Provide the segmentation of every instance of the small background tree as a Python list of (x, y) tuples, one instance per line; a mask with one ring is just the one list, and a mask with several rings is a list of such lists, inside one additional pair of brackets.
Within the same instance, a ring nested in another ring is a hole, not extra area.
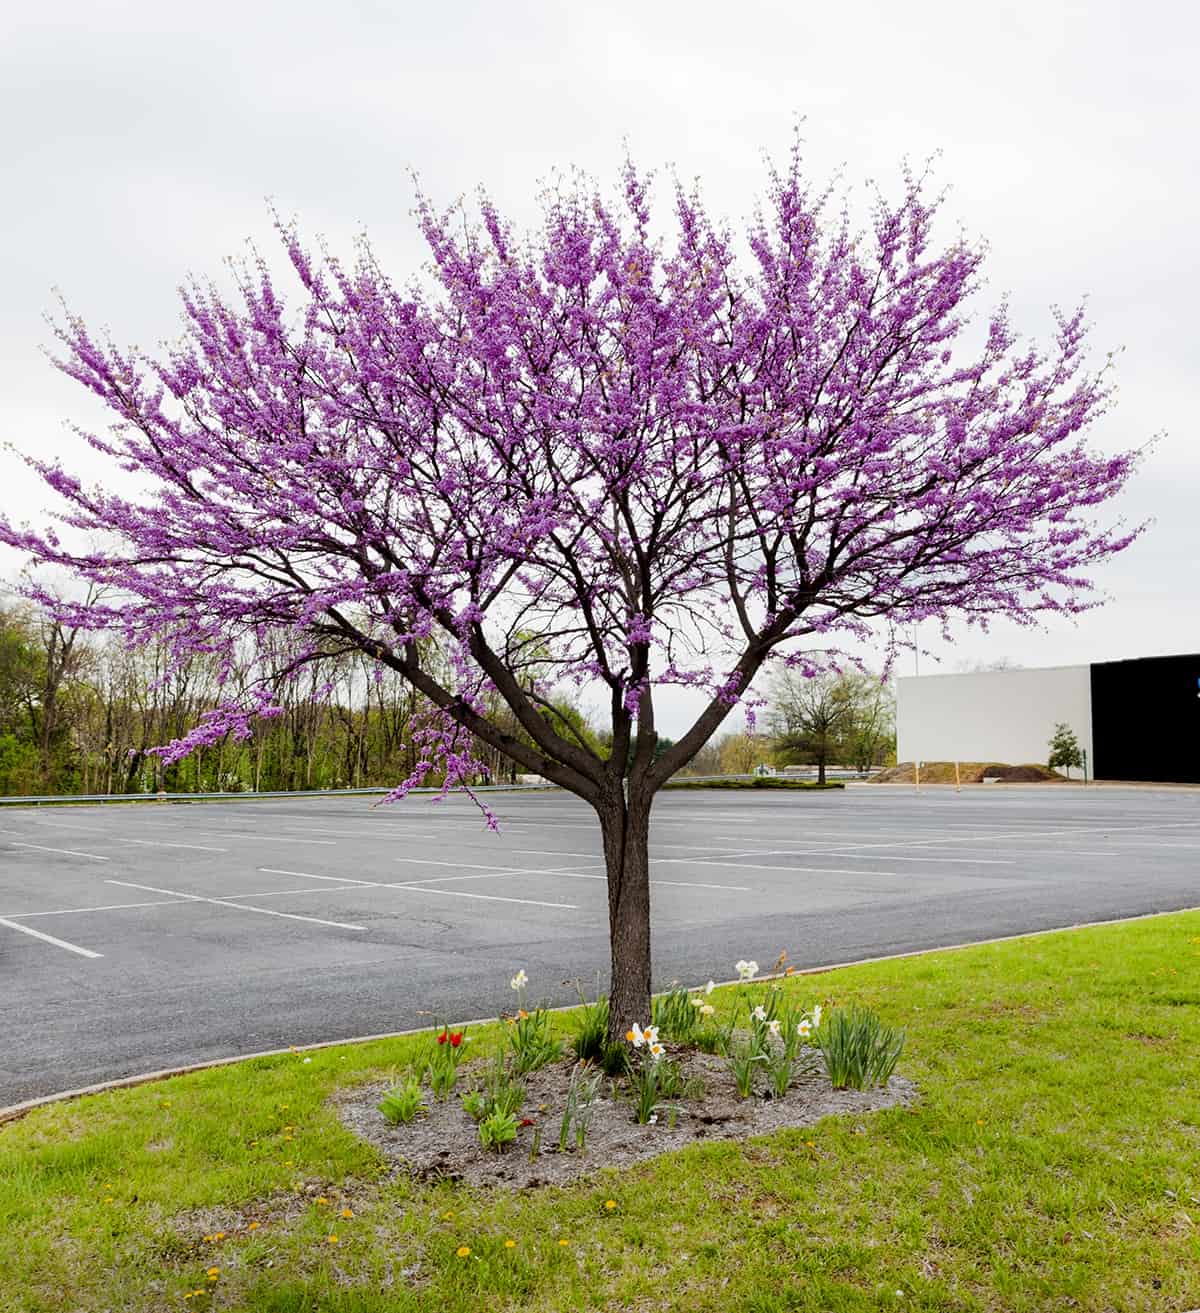
[(895, 696), (891, 685), (876, 676), (865, 673), (844, 675), (849, 684), (849, 698), (852, 708), (841, 746), (843, 759), (862, 774), (874, 767), (894, 764), (896, 739), (895, 716)]
[[(1088, 369), (1082, 311), (1060, 315), (1048, 349), (1019, 341), (1002, 306), (963, 344), (984, 255), (959, 232), (939, 248), (936, 201), (910, 176), (894, 201), (879, 197), (861, 234), (822, 188), (809, 191), (796, 148), (740, 239), (707, 216), (699, 193), (675, 187), (669, 223), (653, 224), (648, 182), (630, 163), (613, 202), (583, 182), (548, 192), (539, 231), (520, 234), (484, 198), (477, 219), (418, 201), (431, 266), (423, 283), (393, 283), (365, 240), (351, 263), (313, 256), (292, 227), (279, 229), (296, 280), (290, 303), (263, 257), (236, 266), (233, 294), (196, 282), (183, 290), (184, 337), (155, 356), (116, 347), (68, 312), (59, 325), (60, 367), (102, 401), (116, 425), (85, 434), (130, 487), (90, 487), (54, 462), (27, 456), (65, 503), (69, 534), (0, 522), (0, 541), (105, 590), (93, 606), (70, 605), (34, 584), (28, 592), (63, 626), (106, 629), (164, 652), (167, 678), (201, 659), (216, 673), (223, 699), (164, 750), (166, 764), (251, 733), (255, 720), (282, 716), (285, 691), (310, 678), (319, 693), (351, 657), (407, 681), (421, 698), (413, 766), (395, 797), (438, 770), (448, 787), (467, 785), (480, 771), (479, 744), (583, 798), (596, 814), (607, 868), (613, 1036), (650, 1014), (649, 828), (654, 795), (720, 728), (762, 670), (782, 655), (910, 626), (1074, 612), (1088, 603), (1087, 572), (1130, 541), (1129, 533), (1096, 526), (1095, 510), (1125, 484), (1133, 458), (1093, 453), (1084, 437), (1112, 396), (1106, 374)], [(702, 694), (695, 721), (660, 755), (656, 698), (668, 686)], [(596, 742), (554, 713), (556, 695), (597, 689), (608, 721)], [(239, 646), (255, 652), (253, 681), (234, 680)]]
[(832, 674), (814, 676), (787, 669), (776, 678), (771, 694), (771, 725), (776, 759), (782, 764), (816, 764), (819, 783), (825, 784), (827, 763), (841, 757), (843, 747), (851, 731), (854, 713), (853, 688), (846, 676)]
[(1048, 768), (1052, 770), (1062, 768), (1068, 771), (1072, 768), (1083, 768), (1084, 762), (1083, 753), (1075, 733), (1067, 723), (1057, 723), (1049, 744)]

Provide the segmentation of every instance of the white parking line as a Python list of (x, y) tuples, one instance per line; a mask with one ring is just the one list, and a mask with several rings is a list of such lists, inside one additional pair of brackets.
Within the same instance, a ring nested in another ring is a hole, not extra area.
[(226, 853), (230, 850), (225, 848), (191, 844), (159, 841), (152, 841), (112, 836), (114, 842), (126, 843), (141, 846), (149, 846), (173, 849), (186, 849), (219, 853)]
[[(482, 878), (502, 878), (506, 876), (540, 876), (597, 880), (606, 881), (608, 876), (601, 874), (581, 873), (569, 868), (551, 868), (541, 869), (497, 867), (457, 862), (445, 862), (432, 859), (404, 858), (392, 858), (397, 862), (420, 865), (447, 866), (452, 868), (485, 871), (493, 874), (478, 876), (432, 877), (426, 881), (405, 882), (410, 885)], [(720, 885), (707, 883), (650, 879), (651, 886), (700, 888), (718, 891), (753, 892), (749, 887)], [(580, 854), (547, 853), (547, 855), (568, 856), (587, 856)], [(588, 856), (589, 860), (602, 864), (603, 859)], [(532, 852), (541, 850), (514, 850)]]
[[(530, 874), (522, 868), (514, 868), (510, 870), (498, 869), (487, 873), (424, 878), (390, 884), (386, 887), (407, 887), (510, 878), (515, 875), (520, 876)], [(605, 880), (605, 876), (582, 873), (554, 872), (564, 878), (573, 878), (585, 880)]]
[(188, 901), (177, 897), (173, 898), (131, 903), (100, 905), (13, 913), (14, 917), (24, 920), (28, 918), (116, 910), (163, 906)]
[(416, 892), (423, 892), (436, 895), (454, 896), (458, 897), (515, 904), (529, 905), (566, 910), (578, 910), (577, 905), (563, 904), (554, 902), (489, 895), (476, 894), (465, 891), (458, 891), (441, 888), (431, 888), (424, 885), (410, 885), (392, 884), (380, 886), (387, 888), (406, 888)]
[(107, 862), (112, 860), (108, 857), (72, 850), (67, 850), (29, 843), (13, 842), (13, 847), (34, 849), (44, 851), (87, 858), (98, 861)]
[[(572, 905), (536, 900), (467, 893), (463, 891), (453, 891), (427, 887), (427, 882), (371, 882), (354, 880), (349, 882), (356, 887), (395, 889), (401, 890), (410, 889), (417, 892), (424, 890), (432, 894), (442, 894), (473, 898), (481, 900), (539, 906), (569, 910), (578, 910), (576, 905)], [(281, 871), (270, 868), (258, 868), (266, 873), (278, 873), (318, 880), (330, 880), (339, 878), (294, 871)], [(457, 879), (473, 879), (496, 878), (495, 875), (457, 877)]]
[(877, 856), (846, 851), (831, 852), (827, 850), (821, 850), (824, 855), (849, 858), (853, 860), (868, 861), (897, 861), (921, 863), (941, 863), (979, 865), (1016, 865), (1015, 859), (984, 859), (968, 857), (957, 858), (941, 857), (904, 857), (893, 853)]
[[(696, 858), (651, 856), (651, 865), (669, 862), (675, 864), (719, 864), (734, 867), (743, 866), (742, 857), (771, 855), (805, 857), (817, 852), (821, 855), (849, 858), (853, 860), (870, 861), (884, 860), (922, 863), (926, 862), (976, 865), (987, 864), (1016, 865), (1015, 859), (990, 859), (934, 857), (903, 857), (889, 853), (885, 856), (860, 855), (849, 851), (794, 849), (768, 849), (744, 849), (728, 854), (716, 854), (709, 860)], [(603, 859), (588, 854), (555, 852), (551, 850), (512, 850), (518, 854), (584, 857), (599, 861)], [(696, 885), (701, 888), (732, 889), (736, 887), (712, 885)], [(665, 844), (664, 847), (692, 847), (692, 845)], [(712, 853), (712, 844), (698, 850)], [(785, 869), (773, 867), (763, 867), (758, 869)], [(862, 874), (887, 873), (863, 871)], [(716, 860), (722, 857), (738, 860)]]
[(279, 912), (229, 900), (201, 896), (119, 880), (108, 880), (106, 883), (174, 896), (184, 900), (237, 908), (284, 919), (290, 919), (357, 931), (364, 931), (367, 927), (295, 914)]
[(887, 876), (900, 877), (902, 873), (890, 870), (874, 870), (831, 868), (816, 868), (801, 866), (781, 866), (747, 863), (740, 860), (674, 859), (659, 859), (665, 861), (677, 860), (696, 865), (714, 865), (720, 867), (754, 870), (769, 871), (782, 874), (804, 873), (850, 875), (855, 876)]
[(101, 826), (91, 825), (66, 824), (58, 821), (53, 822), (40, 820), (36, 818), (28, 818), (34, 823), (48, 828), (72, 830), (78, 832), (84, 831), (98, 834), (111, 842), (147, 846), (187, 849), (224, 853), (228, 849), (181, 843), (136, 839), (112, 833)]
[(0, 918), (0, 925), (4, 925), (28, 935), (84, 957), (92, 959), (101, 958), (102, 954), (81, 947), (5, 918)]
[[(330, 839), (314, 839), (302, 836), (287, 836), (252, 834), (246, 832), (222, 831), (215, 835), (224, 839), (235, 839), (255, 841), (280, 842), (298, 844), (322, 846), (336, 846), (335, 841)], [(197, 833), (212, 834), (213, 832), (200, 831)]]
[(1195, 849), (1200, 848), (1200, 843), (1163, 843), (1152, 840), (1141, 840), (1121, 839), (1114, 842), (1114, 846), (1109, 855), (1119, 854), (1123, 849), (1128, 848), (1144, 847), (1170, 849)]
[[(123, 910), (183, 904), (194, 900), (192, 895), (178, 895), (170, 898), (118, 904), (92, 905), (80, 907), (8, 913), (13, 919), (22, 921), (35, 917), (64, 915), (115, 910)], [(296, 889), (253, 891), (228, 895), (231, 900), (279, 896), (302, 895), (323, 891), (309, 886)], [(353, 889), (363, 882), (356, 881), (339, 886), (346, 889)]]
[(593, 852), (589, 853), (569, 852), (564, 852), (557, 850), (528, 850), (516, 849), (512, 851), (518, 855), (549, 855), (563, 858), (582, 859), (593, 862), (603, 864), (604, 860), (603, 855)]
[(351, 886), (376, 887), (378, 882), (353, 879), (349, 877), (334, 877), (278, 868), (256, 868), (262, 873), (281, 874), (303, 878), (325, 881), (341, 882)]

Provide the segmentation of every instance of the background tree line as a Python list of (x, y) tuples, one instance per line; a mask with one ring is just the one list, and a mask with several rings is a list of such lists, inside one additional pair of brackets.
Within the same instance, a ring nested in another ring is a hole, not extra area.
[[(228, 738), (176, 765), (165, 765), (149, 750), (184, 735), (220, 698), (216, 660), (197, 657), (181, 667), (170, 665), (161, 645), (134, 649), (78, 631), (25, 607), (0, 607), (0, 795), (291, 790), (391, 786), (413, 773), (421, 759), (416, 729), (425, 706), (421, 697), (397, 675), (381, 670), (361, 655), (346, 655), (278, 686), (279, 716), (259, 722), (245, 743)], [(828, 763), (866, 769), (894, 758), (894, 707), (889, 687), (873, 676), (854, 674), (806, 677), (787, 671), (770, 687), (764, 733), (730, 732), (706, 745), (689, 764), (687, 775), (748, 774), (761, 765), (813, 764), (822, 776)], [(551, 698), (545, 714), (603, 752), (606, 743), (583, 711), (563, 698)], [(495, 749), (476, 740), (472, 750), (496, 782), (515, 781), (517, 766)], [(234, 669), (232, 679), (248, 688), (258, 671)], [(662, 737), (657, 751), (666, 751), (672, 740)], [(441, 783), (435, 772), (425, 782)]]

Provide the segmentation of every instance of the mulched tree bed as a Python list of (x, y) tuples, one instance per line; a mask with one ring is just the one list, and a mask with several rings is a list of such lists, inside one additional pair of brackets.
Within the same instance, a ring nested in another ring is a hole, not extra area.
[(670, 1057), (680, 1064), (685, 1079), (702, 1081), (703, 1093), (699, 1097), (674, 1101), (678, 1114), (661, 1113), (656, 1124), (635, 1124), (632, 1102), (621, 1083), (605, 1080), (595, 1104), (585, 1151), (558, 1152), (557, 1143), (572, 1062), (563, 1059), (527, 1076), (527, 1090), (518, 1139), (499, 1153), (481, 1148), (476, 1125), (461, 1106), (460, 1096), (487, 1065), (479, 1061), (462, 1066), (456, 1091), (440, 1103), (427, 1096), (429, 1114), (393, 1127), (376, 1108), (388, 1085), (375, 1083), (339, 1093), (333, 1100), (340, 1117), (352, 1131), (379, 1149), (395, 1167), (421, 1179), (448, 1179), (474, 1185), (525, 1188), (565, 1184), (605, 1167), (622, 1167), (697, 1143), (745, 1138), (787, 1128), (805, 1127), (833, 1114), (861, 1115), (913, 1102), (916, 1088), (906, 1079), (893, 1075), (886, 1087), (862, 1092), (833, 1089), (818, 1053), (807, 1050), (799, 1061), (791, 1086), (783, 1099), (765, 1098), (761, 1082), (751, 1098), (739, 1098), (725, 1059), (691, 1050), (671, 1048)]

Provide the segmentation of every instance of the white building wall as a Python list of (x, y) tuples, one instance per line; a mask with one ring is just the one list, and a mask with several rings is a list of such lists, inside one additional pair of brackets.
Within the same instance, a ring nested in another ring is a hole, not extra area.
[(1090, 666), (1079, 666), (906, 677), (897, 679), (897, 761), (969, 761), (1002, 764), (1045, 763), (1049, 753), (1048, 744), (1057, 722), (1067, 723), (1092, 761)]

